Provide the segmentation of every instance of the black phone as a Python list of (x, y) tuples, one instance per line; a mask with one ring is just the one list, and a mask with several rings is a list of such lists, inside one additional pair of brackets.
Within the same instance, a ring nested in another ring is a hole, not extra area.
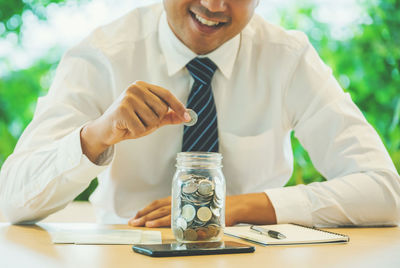
[(179, 256), (202, 255), (222, 254), (239, 253), (251, 253), (255, 251), (255, 247), (236, 242), (230, 241), (225, 241), (223, 242), (210, 242), (188, 243), (180, 243), (178, 242), (162, 244), (135, 244), (131, 247), (135, 252), (153, 257), (166, 257)]

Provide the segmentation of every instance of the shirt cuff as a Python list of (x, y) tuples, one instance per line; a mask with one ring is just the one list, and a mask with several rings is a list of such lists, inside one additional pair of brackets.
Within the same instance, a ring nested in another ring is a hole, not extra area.
[(307, 197), (305, 192), (301, 189), (305, 185), (294, 186), (281, 188), (268, 189), (264, 191), (267, 195), (271, 202), (275, 210), (277, 221), (278, 224), (285, 223), (294, 223), (303, 225), (308, 226), (312, 226), (313, 224), (310, 206), (309, 201)]
[(63, 138), (59, 141), (57, 161), (58, 162), (57, 167), (61, 173), (68, 175), (68, 179), (71, 181), (84, 183), (89, 182), (96, 177), (107, 168), (113, 159), (114, 153), (114, 146), (109, 147), (106, 151), (102, 153), (96, 163), (91, 162), (82, 151), (80, 134), (83, 127), (83, 125), (68, 135)]

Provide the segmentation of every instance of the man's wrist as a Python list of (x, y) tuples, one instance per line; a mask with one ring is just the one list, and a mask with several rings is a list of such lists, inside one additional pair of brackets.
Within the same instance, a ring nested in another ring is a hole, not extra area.
[(80, 135), (81, 141), (82, 153), (86, 155), (91, 162), (96, 163), (99, 157), (109, 146), (110, 145), (105, 144), (101, 138), (99, 134), (99, 132), (94, 131), (94, 128), (92, 124), (89, 124), (84, 126), (81, 130)]
[(233, 217), (233, 222), (238, 223), (263, 224), (276, 224), (277, 221), (275, 211), (273, 206), (267, 195), (264, 193), (252, 193), (250, 194), (246, 194), (230, 197), (233, 198), (229, 204), (235, 207), (232, 217)]

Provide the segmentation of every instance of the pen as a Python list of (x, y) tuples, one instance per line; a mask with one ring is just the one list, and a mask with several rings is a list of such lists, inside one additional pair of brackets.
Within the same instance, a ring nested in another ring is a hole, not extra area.
[(282, 239), (286, 238), (286, 236), (279, 232), (271, 230), (269, 230), (265, 228), (257, 226), (252, 225), (250, 228), (250, 229), (255, 231), (261, 234), (270, 236), (271, 237), (277, 239)]

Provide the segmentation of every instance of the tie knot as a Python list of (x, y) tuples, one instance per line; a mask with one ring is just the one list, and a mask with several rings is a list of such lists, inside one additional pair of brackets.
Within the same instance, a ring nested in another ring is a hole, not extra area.
[(186, 66), (192, 77), (197, 81), (205, 85), (210, 85), (213, 76), (217, 67), (209, 58), (202, 58), (196, 57), (187, 64)]

